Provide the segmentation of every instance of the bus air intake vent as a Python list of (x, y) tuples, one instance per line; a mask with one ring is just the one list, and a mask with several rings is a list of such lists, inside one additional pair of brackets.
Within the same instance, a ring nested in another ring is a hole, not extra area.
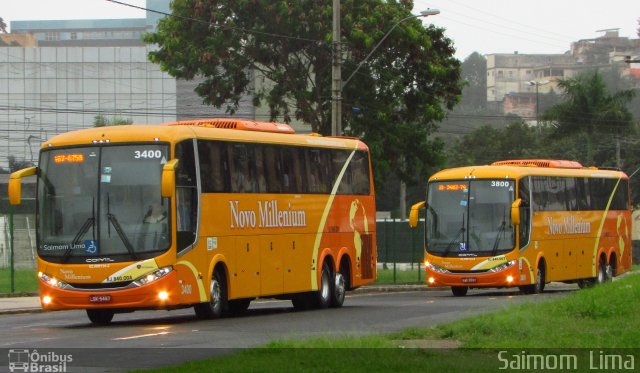
[(491, 164), (493, 166), (501, 166), (499, 165), (508, 166), (534, 167), (555, 168), (578, 169), (583, 168), (583, 167), (580, 163), (575, 161), (561, 160), (528, 159), (523, 159), (519, 160), (511, 160), (497, 161)]
[(241, 119), (223, 118), (213, 118), (209, 119), (204, 119), (181, 121), (166, 123), (169, 126), (191, 126), (207, 128), (244, 130), (249, 131), (267, 132), (293, 134), (296, 132), (288, 124), (271, 122), (261, 122)]

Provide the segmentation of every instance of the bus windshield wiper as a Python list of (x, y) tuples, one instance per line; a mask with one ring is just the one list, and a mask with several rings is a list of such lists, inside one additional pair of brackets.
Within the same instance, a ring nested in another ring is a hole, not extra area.
[(117, 219), (114, 214), (107, 213), (107, 217), (109, 221), (114, 227), (119, 237), (125, 246), (130, 255), (135, 259), (138, 259), (134, 249), (127, 236), (123, 230)]
[(465, 225), (465, 215), (463, 212), (462, 221), (462, 225), (450, 242), (447, 245), (444, 252), (443, 251), (443, 256), (446, 256), (447, 254), (453, 246), (457, 241), (458, 237), (462, 236), (462, 237), (464, 241), (464, 234), (466, 230)]
[(78, 232), (70, 244), (70, 245), (63, 254), (62, 259), (62, 263), (66, 263), (71, 256), (72, 251), (76, 246), (84, 235), (89, 229), (89, 228), (93, 226), (95, 222), (95, 217), (89, 217), (83, 224)]
[[(71, 256), (72, 251), (89, 229), (90, 228), (95, 226), (95, 199), (92, 198), (92, 212), (91, 217), (87, 218), (70, 244), (63, 254), (62, 259), (62, 263), (66, 263)], [(93, 238), (95, 241), (95, 230), (93, 233)]]
[(495, 256), (497, 252), (500, 240), (506, 229), (506, 219), (505, 212), (503, 209), (503, 219), (498, 232), (492, 248), (492, 251), (491, 256)]

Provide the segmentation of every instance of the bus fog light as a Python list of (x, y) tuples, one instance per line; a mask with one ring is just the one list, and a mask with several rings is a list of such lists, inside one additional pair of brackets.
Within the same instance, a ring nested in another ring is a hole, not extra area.
[(49, 296), (43, 296), (42, 299), (42, 303), (45, 305), (47, 305), (51, 303), (52, 302), (52, 298)]
[(435, 278), (431, 277), (428, 278), (428, 283), (430, 284), (434, 284), (435, 282)]
[(513, 276), (507, 276), (506, 280), (507, 280), (508, 283), (512, 283), (514, 279), (513, 280)]
[(158, 294), (158, 298), (162, 301), (163, 301), (167, 300), (169, 296), (167, 291), (160, 291)]

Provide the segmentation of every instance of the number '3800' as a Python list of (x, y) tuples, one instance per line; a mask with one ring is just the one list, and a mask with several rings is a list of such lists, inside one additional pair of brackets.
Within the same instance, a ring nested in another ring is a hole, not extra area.
[(491, 181), (491, 187), (508, 187), (510, 186), (510, 182), (508, 181), (497, 181), (493, 180), (495, 181)]
[(138, 150), (134, 151), (134, 158), (137, 159), (158, 159), (162, 158), (162, 151), (160, 150)]

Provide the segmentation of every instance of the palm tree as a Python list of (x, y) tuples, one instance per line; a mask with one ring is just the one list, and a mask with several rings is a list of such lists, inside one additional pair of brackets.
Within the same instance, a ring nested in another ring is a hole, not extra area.
[(612, 139), (612, 135), (616, 136), (633, 133), (635, 128), (632, 115), (627, 106), (635, 94), (634, 90), (621, 90), (611, 95), (607, 89), (602, 76), (598, 71), (582, 74), (574, 78), (559, 80), (558, 87), (563, 91), (563, 101), (555, 105), (545, 112), (542, 118), (552, 125), (552, 136), (557, 140), (569, 141), (583, 150), (581, 160), (587, 163), (602, 162), (604, 154), (598, 155), (594, 145)]

